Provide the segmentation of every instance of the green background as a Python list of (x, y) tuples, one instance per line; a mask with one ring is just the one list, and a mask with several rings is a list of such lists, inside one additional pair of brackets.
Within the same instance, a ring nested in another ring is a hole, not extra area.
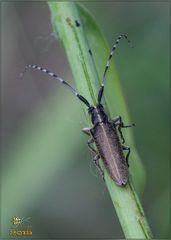
[[(92, 162), (92, 157), (86, 145), (87, 137), (81, 133), (81, 129), (86, 126), (81, 105), (64, 87), (40, 73), (33, 71), (28, 72), (23, 78), (19, 78), (19, 74), (26, 64), (36, 64), (50, 69), (74, 85), (72, 75), (63, 49), (60, 42), (56, 42), (52, 32), (49, 10), (45, 2), (16, 2), (14, 3), (2, 3), (1, 41), (2, 62), (1, 67), (2, 131), (2, 183), (1, 190), (2, 194), (1, 207), (2, 229), (3, 237), (8, 237), (8, 230), (13, 227), (10, 221), (14, 216), (31, 217), (30, 223), (33, 228), (33, 237), (46, 238), (124, 238), (107, 191)], [(141, 198), (149, 223), (156, 238), (169, 238), (169, 129), (169, 21), (169, 4), (157, 2), (152, 3), (134, 2), (129, 3), (105, 2), (83, 2), (93, 15), (111, 46), (120, 33), (128, 33), (130, 39), (134, 42), (135, 48), (130, 50), (123, 41), (115, 55), (115, 63), (132, 120), (136, 125), (133, 131), (137, 148), (146, 170), (147, 175), (146, 186)]]

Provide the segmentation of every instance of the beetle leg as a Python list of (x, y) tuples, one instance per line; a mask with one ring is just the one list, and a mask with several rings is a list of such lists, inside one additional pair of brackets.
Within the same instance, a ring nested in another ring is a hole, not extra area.
[(103, 181), (105, 181), (104, 174), (104, 173), (99, 163), (100, 156), (98, 154), (94, 157), (93, 161), (94, 159), (94, 162), (98, 169), (103, 179)]
[(92, 152), (96, 153), (95, 157), (94, 158), (93, 160), (95, 164), (100, 172), (100, 174), (101, 174), (104, 181), (105, 181), (104, 177), (104, 173), (99, 163), (99, 161), (100, 157), (97, 153), (97, 151), (90, 145), (94, 143), (94, 139), (92, 138), (90, 138), (87, 142), (88, 146), (91, 150)]
[[(91, 150), (92, 151), (96, 153), (97, 153), (96, 150), (90, 145), (94, 143), (94, 139), (91, 137), (87, 142), (88, 146)], [(82, 131), (86, 134), (90, 136), (91, 136), (91, 132), (92, 128), (83, 128)]]
[[(95, 139), (91, 138), (87, 141), (88, 146), (91, 150), (92, 152), (96, 153), (96, 154), (93, 160), (95, 164), (100, 172), (100, 174), (101, 174), (104, 181), (105, 181), (104, 174), (104, 173), (99, 163), (100, 156), (98, 155), (96, 150), (93, 148), (91, 144), (95, 143), (94, 142), (94, 140)], [(83, 128), (82, 130), (85, 134), (90, 135), (91, 135), (91, 132), (92, 128)]]
[(124, 124), (122, 120), (122, 117), (120, 116), (118, 116), (112, 120), (112, 123), (116, 126), (118, 126), (118, 130), (121, 138), (122, 139), (122, 143), (125, 143), (125, 140), (122, 133), (121, 128), (126, 128), (130, 127), (135, 126), (135, 124), (125, 125)]
[[(96, 150), (90, 145), (94, 143), (94, 139), (91, 137), (87, 142), (88, 146), (91, 150), (92, 151), (96, 153)], [(82, 131), (86, 134), (90, 136), (91, 136), (91, 128), (83, 128)]]
[(94, 140), (95, 139), (91, 138), (87, 141), (88, 146), (91, 150), (92, 152), (97, 153), (97, 151), (93, 148), (91, 144), (95, 143), (94, 142)]
[(129, 151), (128, 152), (126, 156), (126, 161), (128, 168), (129, 166), (128, 160), (130, 153), (130, 148), (131, 147), (122, 145), (122, 149), (125, 150)]
[(86, 134), (90, 136), (91, 134), (91, 128), (87, 127), (89, 128), (83, 128), (82, 131)]

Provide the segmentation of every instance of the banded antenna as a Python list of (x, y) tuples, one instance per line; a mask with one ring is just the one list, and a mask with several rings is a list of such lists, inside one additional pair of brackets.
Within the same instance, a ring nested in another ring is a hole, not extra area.
[(26, 71), (30, 68), (35, 69), (47, 74), (51, 77), (52, 77), (57, 80), (61, 83), (68, 87), (72, 92), (75, 96), (77, 96), (79, 100), (81, 100), (89, 109), (90, 107), (90, 105), (88, 101), (73, 88), (73, 87), (60, 77), (58, 76), (54, 73), (46, 69), (36, 65), (26, 65), (24, 71), (19, 75), (22, 77)]
[(133, 46), (131, 42), (128, 38), (126, 34), (121, 34), (117, 39), (115, 43), (112, 47), (110, 51), (110, 52), (107, 62), (106, 66), (104, 71), (103, 78), (100, 89), (99, 88), (98, 99), (98, 104), (100, 104), (103, 94), (104, 90), (104, 88), (106, 80), (106, 75), (109, 67), (110, 61), (115, 51), (115, 48), (116, 50), (118, 44), (122, 38), (125, 38), (127, 41), (129, 45), (130, 43), (130, 47), (134, 47)]

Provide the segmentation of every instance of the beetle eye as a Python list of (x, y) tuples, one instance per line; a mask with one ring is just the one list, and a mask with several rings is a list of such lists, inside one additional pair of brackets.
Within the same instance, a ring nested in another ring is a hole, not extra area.
[(88, 108), (88, 111), (89, 113), (93, 111), (92, 110), (95, 108), (92, 106)]
[(101, 103), (100, 105), (99, 103), (98, 108), (103, 109), (103, 107)]

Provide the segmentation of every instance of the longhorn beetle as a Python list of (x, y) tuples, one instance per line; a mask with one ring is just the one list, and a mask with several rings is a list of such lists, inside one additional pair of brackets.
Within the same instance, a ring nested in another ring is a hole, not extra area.
[[(99, 163), (99, 159), (102, 159), (107, 169), (109, 174), (114, 181), (119, 185), (126, 185), (128, 178), (128, 169), (129, 165), (128, 163), (128, 159), (130, 152), (130, 147), (123, 145), (125, 141), (122, 133), (121, 128), (125, 128), (129, 127), (134, 126), (134, 124), (128, 125), (124, 125), (121, 116), (118, 116), (112, 120), (109, 120), (107, 115), (104, 110), (101, 100), (103, 95), (106, 79), (106, 75), (109, 67), (110, 61), (119, 42), (124, 37), (130, 44), (130, 41), (126, 34), (121, 34), (117, 39), (114, 45), (112, 46), (103, 75), (103, 79), (98, 93), (97, 102), (95, 106), (90, 105), (86, 98), (81, 95), (69, 84), (60, 77), (53, 73), (48, 70), (36, 65), (27, 65), (22, 73), (22, 76), (28, 68), (32, 68), (40, 71), (45, 73), (54, 78), (69, 88), (75, 96), (85, 104), (88, 108), (88, 112), (90, 116), (91, 120), (93, 126), (89, 128), (83, 128), (82, 131), (90, 136), (90, 138), (87, 143), (90, 149), (96, 154), (94, 158), (95, 163), (99, 169), (104, 179), (104, 173)], [(124, 156), (123, 150), (128, 150), (126, 157)], [(92, 146), (94, 142), (98, 150), (95, 150)], [(120, 138), (123, 142), (121, 144)]]

